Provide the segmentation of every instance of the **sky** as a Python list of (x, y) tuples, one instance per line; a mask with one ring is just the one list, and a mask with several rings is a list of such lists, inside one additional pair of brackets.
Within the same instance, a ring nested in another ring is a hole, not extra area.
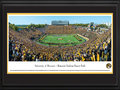
[(10, 24), (21, 25), (28, 25), (32, 23), (33, 24), (47, 24), (51, 25), (51, 21), (56, 20), (57, 21), (58, 20), (65, 21), (69, 21), (70, 24), (82, 23), (86, 24), (85, 23), (95, 22), (93, 23), (98, 24), (111, 23), (111, 16), (9, 16), (8, 22), (12, 23)]

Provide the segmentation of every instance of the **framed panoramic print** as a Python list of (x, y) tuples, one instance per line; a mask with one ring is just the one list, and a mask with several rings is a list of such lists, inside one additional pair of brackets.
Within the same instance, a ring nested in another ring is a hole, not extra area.
[(113, 74), (113, 13), (7, 13), (7, 36), (8, 41), (7, 45), (8, 47), (7, 54), (8, 52), (7, 69), (7, 74)]
[(34, 89), (94, 89), (98, 88), (103, 89), (118, 89), (119, 87), (119, 37), (120, 39), (119, 32), (119, 0), (107, 0), (103, 1), (101, 0), (95, 1), (93, 0), (89, 1), (85, 0), (85, 1), (80, 0), (70, 1), (52, 1), (48, 0), (42, 1), (35, 0), (37, 1), (24, 1), (20, 0), (16, 1), (7, 0), (2, 0), (1, 5), (2, 22), (1, 29), (1, 36), (2, 40), (1, 51), (2, 55), (1, 66), (1, 84), (2, 82), (1, 88), (7, 89), (11, 87), (13, 89), (18, 89), (16, 88), (22, 89), (26, 88), (27, 89), (31, 88)]

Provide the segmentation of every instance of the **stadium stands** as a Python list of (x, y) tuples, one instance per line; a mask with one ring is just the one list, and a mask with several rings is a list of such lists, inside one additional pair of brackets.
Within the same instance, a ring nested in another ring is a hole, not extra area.
[[(42, 32), (38, 29), (26, 29), (19, 31), (15, 31), (11, 29), (9, 31), (9, 61), (75, 61), (73, 60), (82, 61), (111, 61), (111, 30), (108, 30), (102, 34), (99, 34), (99, 32), (89, 31), (88, 31), (84, 29), (76, 28), (72, 26), (51, 26), (53, 25), (49, 26)], [(66, 46), (68, 47), (62, 46), (47, 46), (41, 45), (36, 42), (43, 34), (79, 34), (89, 39), (88, 41), (82, 44), (74, 46)]]

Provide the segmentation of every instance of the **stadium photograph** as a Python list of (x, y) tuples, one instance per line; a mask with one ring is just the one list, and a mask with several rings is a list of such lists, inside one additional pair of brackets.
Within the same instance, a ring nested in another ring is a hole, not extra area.
[(32, 15), (26, 14), (28, 15), (22, 14), (24, 15), (19, 14), (11, 15), (13, 14), (8, 14), (8, 41), (9, 61), (38, 61), (92, 61), (90, 62), (99, 61), (112, 61), (112, 16), (108, 14), (104, 15), (100, 14), (92, 15), (94, 14), (88, 14), (84, 15), (76, 14), (73, 13), (72, 15), (68, 13), (69, 14), (52, 14), (46, 13), (48, 14), (42, 14)]

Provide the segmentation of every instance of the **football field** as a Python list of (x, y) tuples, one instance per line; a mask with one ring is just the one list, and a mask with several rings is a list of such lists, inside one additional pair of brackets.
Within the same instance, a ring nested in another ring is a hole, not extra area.
[(65, 46), (73, 46), (79, 44), (81, 44), (86, 41), (86, 39), (75, 34), (53, 34), (51, 35), (47, 35), (43, 37), (42, 36), (39, 40), (39, 43), (45, 45), (50, 46), (48, 45), (55, 46), (60, 46), (58, 45)]

